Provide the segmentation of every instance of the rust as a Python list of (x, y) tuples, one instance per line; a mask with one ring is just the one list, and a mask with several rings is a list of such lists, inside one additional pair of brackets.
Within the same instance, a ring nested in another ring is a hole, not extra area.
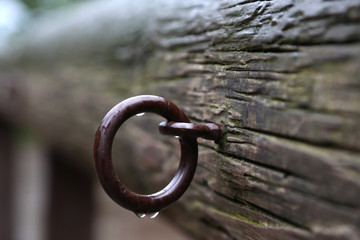
[[(222, 125), (209, 123), (203, 125), (190, 123), (190, 121), (183, 111), (173, 103), (161, 97), (149, 95), (141, 95), (124, 100), (109, 111), (101, 122), (95, 135), (94, 150), (94, 161), (96, 172), (102, 186), (108, 195), (117, 203), (123, 207), (138, 214), (155, 213), (167, 207), (179, 199), (189, 186), (193, 178), (197, 164), (198, 152), (197, 137), (201, 137), (217, 141), (221, 138), (222, 129)], [(148, 195), (142, 195), (129, 190), (119, 179), (114, 169), (112, 159), (112, 144), (116, 133), (121, 126), (126, 120), (135, 115), (143, 112), (151, 112), (160, 115), (168, 121), (160, 123), (159, 129), (162, 134), (180, 136), (181, 155), (179, 165), (176, 174), (170, 183), (163, 189), (156, 193)]]
[(186, 137), (199, 137), (210, 140), (215, 140), (213, 141), (218, 142), (222, 139), (223, 131), (223, 125), (215, 123), (197, 124), (193, 123), (177, 122), (168, 122), (164, 121), (159, 124), (159, 130), (161, 134), (168, 135), (179, 136), (183, 138)]

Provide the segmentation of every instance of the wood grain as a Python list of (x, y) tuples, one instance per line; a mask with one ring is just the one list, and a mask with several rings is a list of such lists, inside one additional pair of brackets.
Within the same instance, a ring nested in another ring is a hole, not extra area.
[[(77, 164), (91, 168), (91, 151), (94, 132), (100, 120), (111, 107), (128, 96), (139, 94), (157, 94), (176, 102), (194, 122), (215, 122), (224, 124), (228, 131), (220, 145), (200, 139), (199, 165), (192, 186), (180, 201), (165, 211), (169, 218), (198, 239), (360, 239), (360, 84), (360, 1), (228, 1), (155, 1), (151, 4), (143, 2), (141, 9), (125, 1), (126, 9), (122, 15), (115, 14), (122, 4), (114, 1), (93, 17), (94, 21), (90, 22), (89, 17), (80, 18), (73, 13), (95, 11), (102, 3), (96, 2), (58, 13), (58, 19), (42, 18), (33, 23), (13, 47), (3, 54), (1, 78), (7, 80), (26, 100), (26, 107), (11, 114), (36, 127), (48, 142), (68, 152), (88, 157)], [(127, 153), (119, 156), (119, 170), (130, 185), (147, 192), (168, 182), (177, 164), (176, 142), (153, 135), (148, 129), (149, 123), (158, 121), (149, 119), (145, 121), (136, 121), (127, 129), (122, 129), (118, 152)], [(16, 109), (18, 98), (8, 93), (0, 102), (0, 112), (9, 117), (9, 108)], [(55, 31), (46, 31), (45, 23), (54, 27)], [(71, 31), (70, 25), (77, 29), (85, 28), (83, 32)]]

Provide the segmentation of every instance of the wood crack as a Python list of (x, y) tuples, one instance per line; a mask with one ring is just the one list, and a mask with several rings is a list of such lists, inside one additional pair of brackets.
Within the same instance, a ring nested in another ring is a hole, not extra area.
[[(291, 227), (296, 229), (299, 230), (307, 232), (311, 232), (311, 229), (305, 226), (299, 224), (276, 214), (260, 207), (252, 203), (245, 200), (246, 201), (241, 201), (234, 199), (231, 198), (219, 192), (215, 191), (214, 192), (215, 194), (227, 200), (228, 201), (235, 203), (237, 205), (242, 205), (246, 206), (249, 210), (254, 211), (271, 218), (275, 220), (283, 225), (283, 227)], [(272, 227), (276, 227), (278, 226), (274, 226)]]
[(310, 139), (305, 139), (298, 137), (289, 135), (285, 135), (274, 132), (266, 131), (267, 130), (256, 129), (247, 127), (243, 127), (241, 128), (252, 132), (266, 135), (282, 139), (290, 140), (296, 142), (298, 142), (304, 144), (310, 144), (314, 146), (323, 147), (328, 149), (339, 150), (344, 150), (355, 153), (359, 153), (360, 151), (356, 148), (349, 147), (345, 146), (340, 146), (330, 141), (314, 141)]

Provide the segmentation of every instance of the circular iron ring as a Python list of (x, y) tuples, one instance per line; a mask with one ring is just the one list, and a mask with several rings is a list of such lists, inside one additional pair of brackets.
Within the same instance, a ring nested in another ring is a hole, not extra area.
[(143, 95), (126, 99), (117, 105), (108, 112), (102, 121), (96, 133), (94, 145), (94, 162), (97, 174), (102, 186), (108, 195), (117, 203), (123, 207), (136, 213), (153, 213), (158, 212), (178, 200), (189, 186), (193, 178), (196, 169), (197, 163), (198, 150), (196, 138), (187, 136), (180, 138), (181, 152), (181, 157), (178, 169), (172, 181), (163, 189), (153, 194), (147, 195), (141, 195), (130, 190), (121, 183), (114, 169), (112, 159), (112, 144), (116, 133), (122, 124), (131, 117), (137, 114), (145, 112), (150, 112), (163, 116), (167, 121), (180, 122), (190, 122), (188, 118), (183, 111), (178, 108), (175, 104), (161, 97), (149, 95)]

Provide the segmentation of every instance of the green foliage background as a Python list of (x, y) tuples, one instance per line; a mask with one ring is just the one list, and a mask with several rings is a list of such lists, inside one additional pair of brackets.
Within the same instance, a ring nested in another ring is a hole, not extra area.
[(63, 7), (70, 4), (77, 2), (86, 1), (84, 0), (20, 0), (33, 12), (42, 12), (58, 8)]

